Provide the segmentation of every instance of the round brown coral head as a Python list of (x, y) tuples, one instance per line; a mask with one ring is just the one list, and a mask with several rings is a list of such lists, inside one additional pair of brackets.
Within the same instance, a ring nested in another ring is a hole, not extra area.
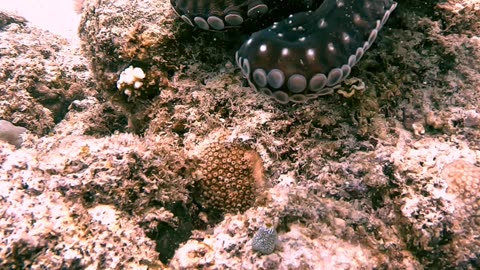
[(206, 208), (213, 208), (225, 212), (234, 213), (244, 211), (253, 205), (259, 192), (263, 190), (265, 185), (264, 176), (263, 163), (260, 156), (257, 152), (247, 145), (239, 143), (216, 143), (209, 146), (203, 153), (198, 172), (199, 178), (198, 182), (200, 190), (200, 197), (202, 206)]

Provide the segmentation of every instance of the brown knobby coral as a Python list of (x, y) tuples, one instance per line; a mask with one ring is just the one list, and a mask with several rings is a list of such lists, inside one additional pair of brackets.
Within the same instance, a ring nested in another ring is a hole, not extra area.
[(453, 228), (454, 234), (451, 238), (451, 243), (445, 248), (447, 251), (445, 256), (453, 265), (455, 269), (461, 268), (470, 269), (478, 269), (478, 259), (480, 255), (480, 241), (478, 238), (478, 233), (480, 229), (480, 195), (477, 190), (480, 186), (480, 168), (464, 160), (459, 159), (445, 166), (442, 173), (443, 178), (448, 185), (447, 192), (454, 196), (453, 203), (454, 207), (453, 218)]
[(256, 199), (256, 195), (261, 191), (264, 186), (264, 180), (263, 163), (260, 156), (257, 152), (247, 145), (238, 143), (215, 143), (208, 147), (203, 153), (198, 172), (198, 184), (200, 191), (200, 198), (202, 206), (206, 208), (213, 208), (225, 212), (235, 213), (243, 211), (252, 206)]
[(448, 193), (453, 194), (458, 201), (457, 204), (457, 213), (467, 220), (473, 226), (480, 226), (480, 195), (478, 192), (480, 185), (480, 168), (464, 160), (457, 160), (447, 165), (446, 165), (442, 172), (444, 180), (448, 183)]

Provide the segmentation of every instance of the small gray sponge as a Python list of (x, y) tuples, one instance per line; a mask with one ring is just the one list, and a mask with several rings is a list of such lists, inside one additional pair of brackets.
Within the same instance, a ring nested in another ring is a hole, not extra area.
[(278, 238), (276, 230), (273, 227), (269, 228), (265, 227), (261, 227), (254, 236), (252, 240), (252, 248), (253, 250), (263, 254), (270, 254), (274, 251)]

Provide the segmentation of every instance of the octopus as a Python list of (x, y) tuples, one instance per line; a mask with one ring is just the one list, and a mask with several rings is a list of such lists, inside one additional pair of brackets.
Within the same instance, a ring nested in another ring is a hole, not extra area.
[(235, 53), (235, 61), (251, 87), (281, 103), (295, 102), (299, 103), (333, 93), (335, 88), (348, 77), (352, 69), (361, 59), (377, 38), (379, 32), (385, 24), (398, 4), (391, 0), (278, 0), (171, 0), (171, 4), (178, 15), (188, 24), (201, 29), (218, 31), (242, 27), (248, 19), (255, 21), (268, 16), (280, 16), (278, 10), (291, 14), (276, 18), (277, 22), (252, 34)]

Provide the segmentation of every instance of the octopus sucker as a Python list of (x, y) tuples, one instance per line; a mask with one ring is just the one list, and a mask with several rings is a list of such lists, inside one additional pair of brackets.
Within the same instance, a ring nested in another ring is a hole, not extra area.
[(252, 88), (275, 99), (281, 103), (302, 102), (333, 92), (332, 88), (339, 84), (348, 77), (352, 69), (360, 60), (376, 39), (379, 32), (398, 4), (392, 0), (300, 0), (291, 6), (290, 2), (280, 3), (270, 0), (171, 0), (171, 4), (183, 20), (193, 26), (207, 30), (222, 30), (242, 26), (245, 20), (255, 20), (275, 10), (283, 9), (293, 13), (288, 16), (278, 18), (279, 21), (270, 26), (251, 35), (235, 54), (235, 60)]

